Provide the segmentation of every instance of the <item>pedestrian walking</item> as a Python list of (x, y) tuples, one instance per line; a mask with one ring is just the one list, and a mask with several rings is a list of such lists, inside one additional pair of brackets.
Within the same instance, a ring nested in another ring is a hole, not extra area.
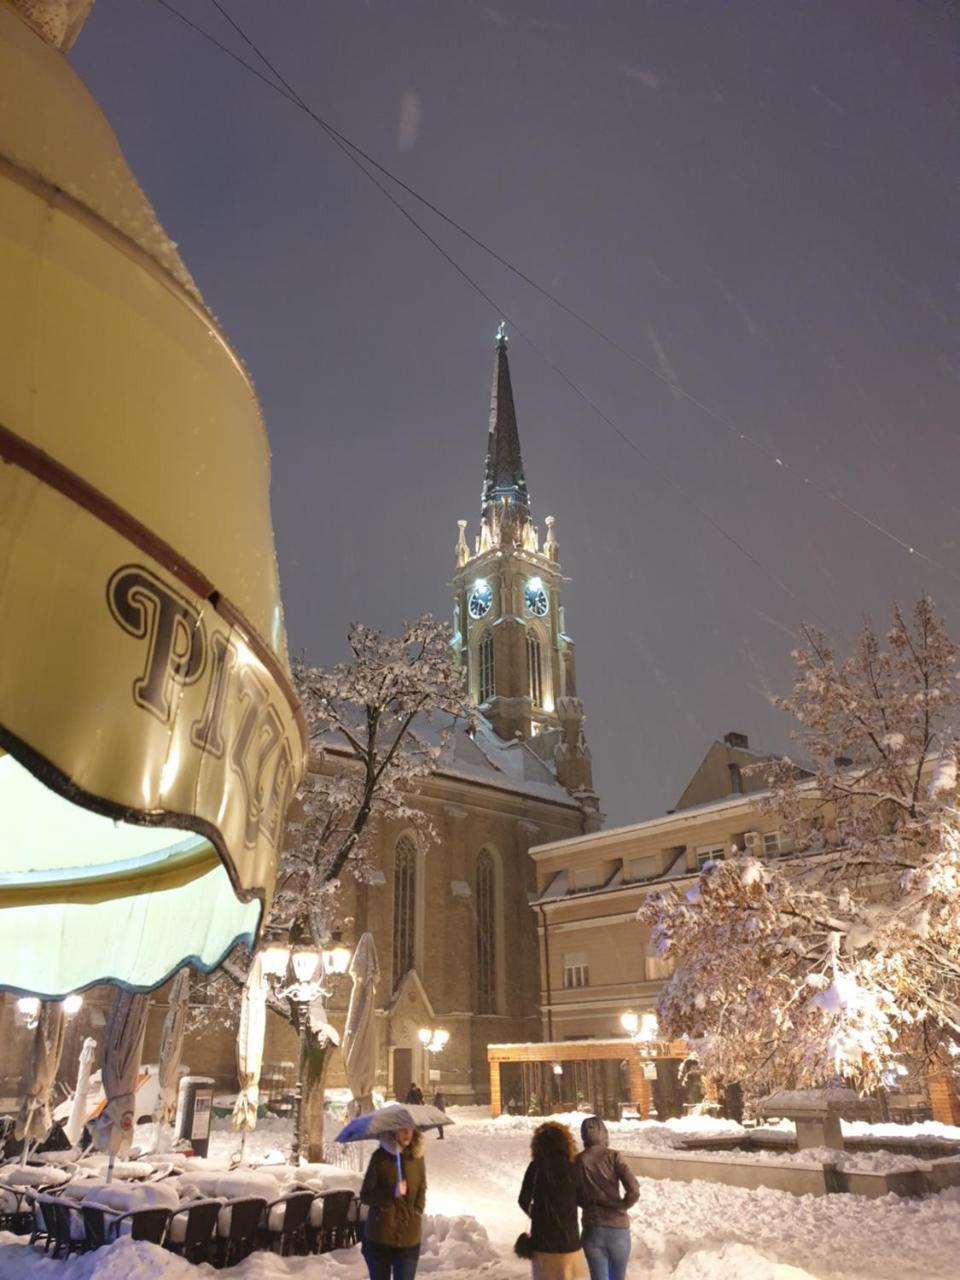
[(532, 1280), (585, 1280), (584, 1258), (580, 1248), (579, 1228), (577, 1211), (580, 1181), (573, 1135), (566, 1125), (550, 1121), (542, 1124), (534, 1131), (531, 1147), (531, 1161), (524, 1175), (519, 1197), (520, 1208), (531, 1217), (531, 1233), (522, 1235), (517, 1242), (517, 1253), (532, 1260)]
[(621, 1153), (610, 1148), (608, 1131), (602, 1119), (594, 1116), (584, 1120), (581, 1126), (582, 1152), (577, 1156), (583, 1224), (582, 1245), (590, 1273), (590, 1280), (624, 1280), (631, 1247), (628, 1211), (639, 1199), (638, 1182)]
[[(434, 1094), (433, 1101), (433, 1106), (442, 1112), (445, 1111), (446, 1105), (445, 1093), (442, 1088), (437, 1088)], [(438, 1135), (440, 1140), (444, 1140), (444, 1131), (443, 1127), (439, 1127)]]
[(364, 1227), (361, 1250), (368, 1269), (370, 1280), (413, 1280), (416, 1274), (420, 1251), (422, 1222), (427, 1187), (422, 1134), (411, 1128), (400, 1128), (395, 1133), (382, 1135), (368, 1165), (360, 1193), (361, 1202), (370, 1208)]
[(412, 1081), (405, 1098), (405, 1103), (409, 1105), (424, 1105), (424, 1096), (422, 1091), (416, 1083)]

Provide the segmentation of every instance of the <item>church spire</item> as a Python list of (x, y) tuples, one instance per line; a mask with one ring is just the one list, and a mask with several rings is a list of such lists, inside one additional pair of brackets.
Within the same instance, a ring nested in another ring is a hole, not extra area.
[(512, 507), (513, 520), (525, 523), (530, 520), (530, 500), (524, 475), (508, 359), (505, 325), (501, 320), (496, 339), (496, 355), (492, 389), (482, 506), (482, 520), (489, 526), (497, 525), (505, 507)]

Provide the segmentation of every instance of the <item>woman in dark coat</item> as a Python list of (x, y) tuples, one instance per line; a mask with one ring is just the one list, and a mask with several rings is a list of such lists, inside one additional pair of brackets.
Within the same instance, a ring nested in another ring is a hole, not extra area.
[(426, 1178), (422, 1134), (408, 1127), (381, 1137), (379, 1146), (370, 1159), (360, 1194), (361, 1202), (370, 1208), (363, 1232), (362, 1251), (371, 1280), (412, 1280), (416, 1273), (420, 1250), (422, 1218), (426, 1193)]
[(584, 1258), (580, 1249), (578, 1215), (580, 1181), (576, 1164), (576, 1149), (572, 1133), (566, 1126), (556, 1122), (545, 1122), (536, 1129), (531, 1144), (531, 1161), (525, 1173), (519, 1197), (520, 1208), (531, 1217), (532, 1280), (583, 1280), (585, 1275)]

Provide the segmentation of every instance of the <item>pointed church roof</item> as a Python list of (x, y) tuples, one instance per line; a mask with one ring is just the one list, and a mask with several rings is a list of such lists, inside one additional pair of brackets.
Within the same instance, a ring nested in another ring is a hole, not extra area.
[(507, 498), (529, 516), (530, 502), (524, 475), (508, 360), (505, 327), (501, 322), (497, 335), (495, 367), (493, 379), (483, 495), (483, 515), (487, 515), (499, 499)]

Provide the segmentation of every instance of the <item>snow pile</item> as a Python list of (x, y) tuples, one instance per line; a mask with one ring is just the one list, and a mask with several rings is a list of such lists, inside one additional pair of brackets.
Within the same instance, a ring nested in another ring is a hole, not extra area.
[[(220, 1274), (212, 1266), (192, 1264), (158, 1246), (124, 1237), (93, 1253), (72, 1256), (68, 1261), (56, 1261), (26, 1247), (24, 1238), (0, 1232), (0, 1280), (118, 1280), (201, 1280)], [(426, 1216), (424, 1222), (419, 1273), (473, 1277), (499, 1261), (499, 1253), (493, 1249), (483, 1226), (471, 1217)], [(314, 1280), (367, 1280), (367, 1268), (357, 1247), (316, 1256), (283, 1258), (266, 1251), (258, 1251), (229, 1272), (239, 1280), (288, 1280), (293, 1277)]]
[(473, 1276), (484, 1266), (498, 1261), (500, 1255), (492, 1248), (485, 1228), (473, 1217), (450, 1218), (438, 1215), (424, 1218), (424, 1228), (418, 1272), (464, 1272)]
[(673, 1273), (674, 1280), (818, 1280), (807, 1271), (790, 1265), (771, 1261), (750, 1246), (737, 1243), (728, 1243), (715, 1250), (698, 1250), (685, 1256)]

